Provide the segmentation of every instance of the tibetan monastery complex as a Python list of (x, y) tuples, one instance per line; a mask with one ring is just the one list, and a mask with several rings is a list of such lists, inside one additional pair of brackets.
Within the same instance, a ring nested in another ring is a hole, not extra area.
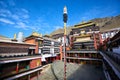
[(4, 37), (0, 37), (0, 80), (39, 80), (39, 77), (42, 76), (41, 72), (46, 65), (58, 60), (64, 61), (66, 55), (66, 62), (68, 63), (81, 64), (86, 65), (84, 64), (89, 64), (99, 66), (102, 68), (103, 75), (105, 76), (105, 79), (97, 79), (100, 80), (120, 80), (120, 29), (113, 29), (108, 31), (100, 32), (99, 26), (94, 23), (90, 22), (82, 22), (82, 23), (75, 25), (67, 36), (66, 41), (67, 43), (65, 49), (66, 51), (65, 57), (64, 54), (63, 50), (64, 38), (64, 34), (62, 33), (57, 34), (50, 36), (41, 36), (43, 35), (35, 32), (34, 32), (29, 36), (24, 39), (16, 40), (16, 34), (14, 39), (9, 39)]

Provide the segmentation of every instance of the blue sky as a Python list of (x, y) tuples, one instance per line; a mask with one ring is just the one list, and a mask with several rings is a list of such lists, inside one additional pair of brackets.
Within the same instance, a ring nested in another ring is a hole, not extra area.
[(87, 21), (95, 18), (99, 18), (111, 16), (115, 16), (120, 14), (120, 0), (0, 0), (0, 35), (3, 35), (8, 37), (11, 38), (13, 37), (14, 33), (23, 32), (25, 37), (30, 35), (33, 31), (36, 31), (43, 34), (48, 34), (55, 30), (59, 28), (63, 28), (63, 8), (66, 4), (68, 11), (68, 21), (67, 26), (71, 26), (75, 24), (79, 23), (84, 20), (85, 21)]

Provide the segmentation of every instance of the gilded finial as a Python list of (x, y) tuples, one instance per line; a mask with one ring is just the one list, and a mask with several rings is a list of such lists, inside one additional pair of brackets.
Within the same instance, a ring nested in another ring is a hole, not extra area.
[(42, 37), (42, 34), (40, 34), (40, 37)]
[(97, 22), (96, 25), (97, 26), (99, 26)]
[(16, 36), (16, 32), (14, 35), (14, 38), (10, 40), (16, 42), (17, 42)]
[(35, 36), (42, 37), (42, 34), (36, 33), (38, 32), (33, 32), (32, 35)]
[(85, 21), (83, 19), (81, 23), (85, 23)]
[(16, 32), (14, 35), (14, 40), (16, 40)]

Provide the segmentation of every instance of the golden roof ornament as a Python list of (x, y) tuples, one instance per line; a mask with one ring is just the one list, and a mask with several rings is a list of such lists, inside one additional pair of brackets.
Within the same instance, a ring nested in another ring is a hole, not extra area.
[(16, 32), (14, 35), (14, 40), (16, 40)]
[(97, 26), (99, 26), (97, 22), (96, 25)]
[(86, 21), (82, 20), (81, 24), (86, 23), (84, 22)]
[(16, 36), (16, 32), (14, 35), (14, 38), (10, 40), (16, 42), (17, 42)]
[(32, 35), (35, 36), (42, 37), (42, 34), (36, 33), (38, 32), (33, 32)]

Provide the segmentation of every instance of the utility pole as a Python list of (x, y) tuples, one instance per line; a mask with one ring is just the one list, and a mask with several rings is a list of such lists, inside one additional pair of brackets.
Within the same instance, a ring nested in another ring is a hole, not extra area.
[(64, 49), (64, 80), (66, 80), (66, 25), (68, 16), (67, 15), (67, 7), (65, 6), (63, 10), (63, 16), (64, 28), (64, 47), (63, 45)]

